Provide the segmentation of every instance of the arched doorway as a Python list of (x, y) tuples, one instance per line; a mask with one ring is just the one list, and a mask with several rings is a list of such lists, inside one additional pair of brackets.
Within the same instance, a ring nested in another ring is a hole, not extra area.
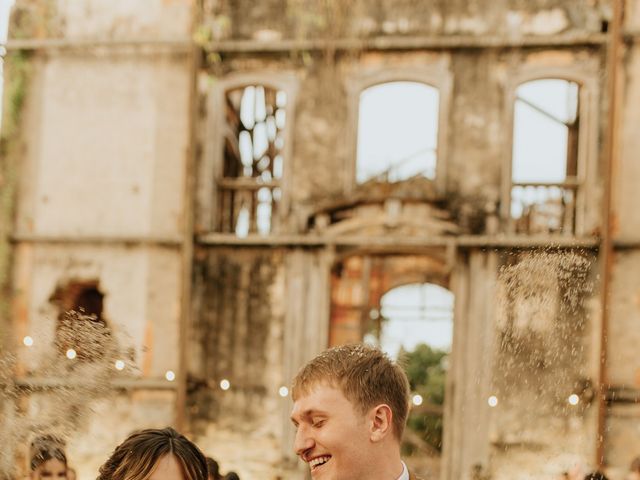
[(431, 255), (353, 255), (336, 262), (332, 271), (331, 316), (329, 336), (331, 346), (362, 341), (378, 345), (393, 358), (398, 358), (405, 367), (411, 383), (413, 404), (405, 435), (403, 454), (411, 468), (428, 478), (438, 478), (443, 443), (446, 378), (453, 341), (453, 315), (454, 295), (449, 289), (449, 273), (441, 251)]

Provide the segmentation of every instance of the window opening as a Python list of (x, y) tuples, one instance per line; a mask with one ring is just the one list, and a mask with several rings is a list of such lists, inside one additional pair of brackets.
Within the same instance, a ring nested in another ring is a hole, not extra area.
[(511, 215), (517, 233), (571, 233), (575, 232), (576, 210), (576, 200), (579, 188), (578, 167), (579, 87), (577, 83), (560, 79), (544, 79), (524, 83), (517, 89), (514, 110), (514, 122), (512, 164)]
[(436, 172), (439, 105), (439, 90), (429, 85), (417, 82), (398, 81), (380, 84), (365, 89), (360, 96), (358, 130), (356, 180), (359, 184), (372, 180), (387, 182), (399, 182), (418, 175), (435, 180)]
[(371, 329), (365, 336), (365, 341), (378, 345), (393, 358), (401, 357), (409, 378), (412, 392), (412, 408), (408, 422), (408, 430), (403, 447), (407, 455), (427, 453), (427, 458), (431, 458), (435, 467), (442, 445), (445, 380), (449, 365), (449, 357), (452, 347), (454, 294), (448, 290), (435, 284), (424, 283), (406, 285), (392, 289), (382, 296), (380, 304), (382, 308), (370, 311)]
[(100, 291), (98, 281), (72, 281), (65, 285), (58, 287), (49, 300), (58, 307), (59, 312), (56, 329), (56, 347), (61, 354), (65, 355), (69, 349), (73, 349), (79, 360), (93, 360), (102, 353), (92, 345), (92, 338), (80, 338), (73, 344), (69, 343), (73, 336), (63, 334), (62, 330), (66, 328), (88, 330), (80, 326), (74, 327), (77, 322), (92, 322), (96, 330), (104, 332), (102, 336), (109, 336), (107, 324), (103, 316), (104, 294)]
[(226, 122), (224, 144), (223, 171), (218, 187), (218, 231), (232, 233), (242, 237), (254, 233), (265, 235), (273, 232), (276, 228), (276, 214), (282, 198), (281, 184), (284, 168), (284, 129), (287, 121), (286, 116), (287, 96), (285, 92), (262, 85), (251, 85), (229, 90), (225, 93), (225, 116)]

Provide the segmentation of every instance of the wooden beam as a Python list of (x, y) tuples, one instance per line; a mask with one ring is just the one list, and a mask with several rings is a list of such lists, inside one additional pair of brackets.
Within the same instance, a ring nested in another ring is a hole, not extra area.
[(632, 388), (623, 386), (609, 386), (606, 391), (605, 398), (607, 403), (629, 403), (640, 404), (640, 389), (636, 388)]
[[(329, 49), (339, 51), (362, 50), (411, 50), (440, 49), (494, 49), (536, 47), (569, 47), (584, 46), (598, 47), (606, 44), (607, 35), (602, 33), (568, 33), (547, 36), (531, 35), (516, 37), (500, 35), (453, 35), (381, 36), (366, 38), (310, 39), (285, 39), (269, 41), (255, 40), (227, 40), (211, 42), (204, 47), (208, 51), (222, 53), (287, 53), (293, 51), (323, 51)], [(10, 39), (0, 46), (8, 51), (32, 50), (68, 49), (120, 48), (125, 47), (149, 47), (176, 50), (188, 53), (195, 46), (199, 46), (191, 39), (182, 37), (168, 38), (52, 38)], [(633, 39), (638, 37), (637, 32), (629, 32), (626, 37)]]
[(576, 33), (568, 34), (541, 36), (532, 35), (517, 37), (513, 37), (498, 35), (440, 35), (418, 36), (381, 36), (366, 38), (314, 39), (284, 39), (266, 42), (258, 40), (231, 40), (212, 42), (205, 47), (206, 50), (222, 53), (280, 53), (294, 51), (322, 51), (330, 49), (338, 51), (361, 50), (405, 50), (446, 49), (493, 49), (535, 47), (553, 47), (600, 46), (606, 44), (607, 35), (600, 33)]
[(64, 245), (93, 245), (100, 246), (107, 245), (124, 246), (128, 247), (133, 246), (155, 246), (171, 248), (176, 248), (182, 245), (182, 238), (175, 236), (121, 236), (99, 235), (92, 236), (82, 235), (62, 235), (28, 234), (19, 232), (11, 236), (11, 241), (15, 243), (53, 244)]
[(61, 49), (82, 49), (107, 48), (139, 47), (149, 48), (149, 47), (182, 51), (188, 54), (195, 43), (189, 38), (178, 37), (176, 38), (123, 38), (119, 39), (101, 38), (52, 38), (8, 39), (6, 43), (0, 44), (0, 49), (4, 48), (7, 51), (42, 50)]
[(608, 115), (604, 139), (603, 158), (603, 184), (601, 233), (602, 239), (599, 251), (600, 281), (600, 327), (599, 352), (598, 399), (597, 433), (595, 441), (595, 463), (602, 470), (605, 466), (605, 460), (607, 429), (607, 393), (609, 378), (607, 369), (608, 351), (608, 338), (610, 291), (612, 275), (614, 247), (613, 241), (614, 219), (613, 191), (615, 168), (618, 161), (619, 147), (618, 135), (620, 119), (622, 78), (621, 69), (623, 40), (622, 35), (624, 8), (624, 0), (613, 0), (613, 15), (607, 43), (607, 93)]
[(392, 234), (382, 237), (375, 237), (360, 235), (349, 235), (334, 237), (318, 234), (300, 235), (275, 235), (271, 236), (251, 235), (244, 237), (238, 237), (233, 234), (213, 233), (197, 235), (196, 241), (201, 247), (222, 246), (268, 247), (304, 247), (349, 246), (368, 248), (388, 248), (393, 249), (447, 247), (456, 246), (460, 248), (492, 248), (499, 249), (524, 248), (542, 248), (557, 249), (580, 248), (596, 249), (599, 244), (598, 238), (593, 237), (501, 235), (490, 236), (480, 235), (436, 236), (421, 238)]
[[(127, 378), (113, 380), (108, 384), (112, 389), (135, 390), (177, 390), (178, 383), (159, 378)], [(37, 390), (49, 390), (61, 388), (83, 388), (87, 386), (83, 381), (71, 382), (64, 378), (21, 377), (14, 380), (14, 385), (19, 388), (30, 391)], [(0, 387), (4, 386), (0, 384)]]
[[(193, 234), (196, 208), (195, 204), (196, 180), (196, 168), (198, 152), (197, 145), (197, 131), (199, 123), (199, 108), (198, 77), (201, 67), (202, 57), (200, 48), (194, 43), (190, 42), (189, 47), (189, 74), (190, 80), (189, 103), (189, 121), (188, 125), (189, 141), (188, 148), (185, 155), (185, 173), (182, 196), (184, 206), (180, 258), (181, 264), (179, 329), (178, 327), (178, 350), (177, 387), (174, 407), (175, 426), (180, 431), (187, 431), (187, 397), (189, 365), (189, 344), (192, 325), (192, 286), (194, 255), (194, 238)], [(190, 28), (192, 35), (201, 23), (201, 7), (198, 0), (191, 12), (191, 24)]]

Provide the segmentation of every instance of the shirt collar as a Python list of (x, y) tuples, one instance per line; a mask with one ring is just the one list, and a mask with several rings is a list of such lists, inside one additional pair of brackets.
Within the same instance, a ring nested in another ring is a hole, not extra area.
[(402, 463), (403, 467), (403, 470), (401, 474), (398, 478), (397, 480), (409, 480), (410, 477), (409, 476), (408, 470), (406, 465), (403, 461)]

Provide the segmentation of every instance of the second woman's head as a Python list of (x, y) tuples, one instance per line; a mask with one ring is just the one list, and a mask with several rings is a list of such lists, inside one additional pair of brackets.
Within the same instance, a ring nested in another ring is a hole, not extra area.
[(205, 457), (195, 444), (171, 428), (163, 429), (148, 429), (133, 433), (122, 443), (117, 447), (109, 459), (100, 467), (98, 480), (207, 480), (207, 465)]

